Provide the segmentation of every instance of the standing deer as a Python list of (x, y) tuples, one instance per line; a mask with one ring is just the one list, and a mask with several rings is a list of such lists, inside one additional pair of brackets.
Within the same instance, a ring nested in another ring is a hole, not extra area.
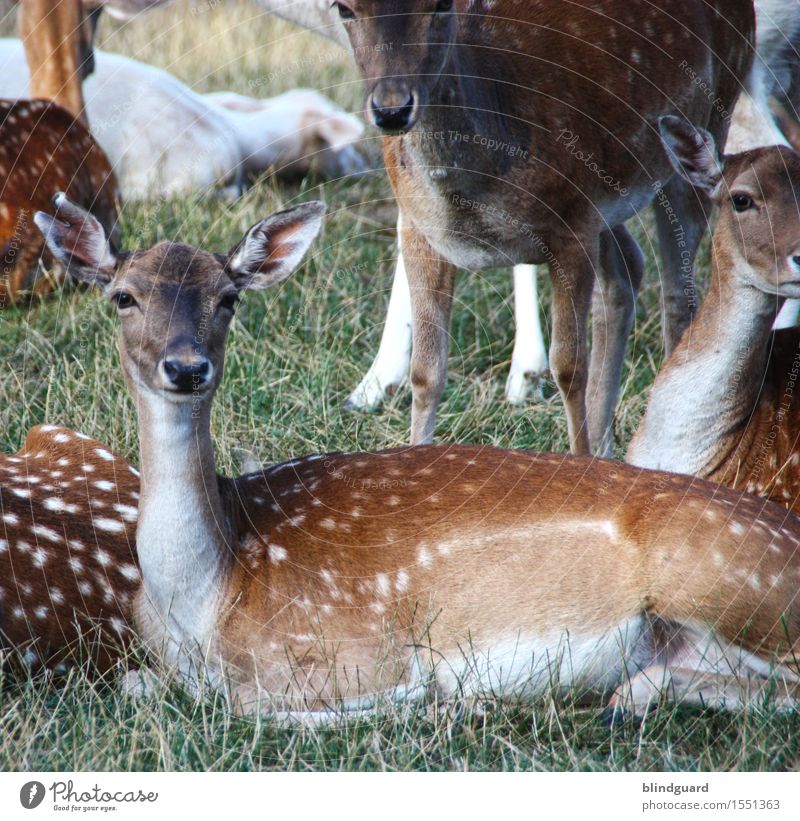
[(430, 446), (381, 452), (304, 456), (232, 479), (217, 475), (210, 426), (212, 398), (222, 379), (226, 339), (236, 303), (244, 291), (278, 284), (297, 266), (320, 227), (324, 205), (310, 202), (256, 223), (229, 254), (214, 254), (173, 241), (115, 256), (98, 222), (59, 194), (55, 216), (35, 215), (52, 251), (75, 276), (101, 287), (119, 312), (122, 369), (139, 412), (142, 477), (136, 540), (144, 584), (134, 606), (139, 633), (194, 690), (208, 683), (225, 691), (239, 710), (279, 710), (309, 721), (373, 706), (383, 698), (406, 701), (434, 693), (526, 698), (563, 686), (582, 693), (612, 692), (612, 707), (641, 713), (661, 697), (720, 707), (757, 706), (773, 692), (779, 708), (797, 707), (800, 690), (795, 656), (800, 648), (800, 519), (770, 502), (701, 481), (592, 459), (464, 446)]
[(100, 670), (109, 669), (128, 650), (132, 638), (131, 621), (133, 598), (140, 585), (134, 546), (139, 490), (138, 473), (133, 467), (98, 442), (66, 428), (46, 425), (31, 429), (21, 450), (12, 456), (0, 454), (0, 649), (9, 659), (18, 656), (31, 667), (53, 667), (69, 662), (93, 661)]
[[(559, 0), (531, 3), (416, 0), (399, 11), (389, 0), (350, 0), (336, 3), (366, 85), (366, 107), (373, 122), (385, 133), (384, 157), (403, 220), (402, 248), (411, 292), (413, 324), (411, 443), (431, 442), (437, 408), (446, 380), (448, 331), (456, 264), (472, 270), (523, 263), (548, 263), (553, 284), (551, 369), (565, 403), (571, 449), (577, 453), (608, 450), (623, 356), (643, 267), (641, 253), (623, 223), (653, 200), (660, 180), (684, 231), (678, 237), (663, 208), (655, 211), (666, 269), (664, 322), (667, 349), (671, 351), (689, 321), (694, 303), (693, 259), (705, 226), (706, 199), (673, 173), (658, 139), (657, 116), (677, 110), (724, 142), (733, 105), (751, 67), (754, 20), (752, 2), (685, 0), (671, 3), (668, 14), (645, 0), (621, 4), (613, 0), (586, 0), (572, 4), (568, 15)], [(588, 364), (586, 325), (597, 272), (593, 327), (594, 352)], [(698, 93), (694, 78), (699, 78), (709, 93)], [(590, 401), (587, 427), (587, 379)]]
[[(770, 110), (769, 96), (782, 85), (787, 85), (784, 74), (797, 73), (798, 57), (791, 47), (790, 39), (800, 27), (800, 4), (783, 0), (757, 0), (755, 7), (757, 22), (757, 58), (735, 106), (727, 146), (731, 153), (787, 141)], [(412, 313), (404, 262), (400, 251), (378, 353), (367, 373), (346, 401), (347, 409), (369, 411), (376, 409), (387, 395), (392, 395), (408, 375), (412, 348)], [(538, 389), (542, 377), (548, 370), (547, 353), (540, 323), (537, 294), (537, 266), (517, 265), (513, 271), (516, 333), (510, 368), (505, 387), (505, 399), (514, 404), (524, 402), (531, 389)], [(790, 327), (796, 323), (799, 303), (789, 299), (776, 322), (776, 327)], [(321, 7), (317, 7), (315, 29), (340, 41), (345, 27), (323, 24)], [(260, 4), (271, 7), (271, 0), (259, 0)], [(309, 10), (309, 27), (313, 17)]]
[(646, 414), (628, 450), (627, 461), (638, 466), (694, 475), (767, 496), (800, 511), (800, 401), (795, 400), (800, 372), (800, 327), (772, 332), (773, 321), (787, 298), (800, 298), (800, 157), (786, 146), (769, 147), (719, 158), (712, 135), (672, 116), (661, 121), (662, 138), (676, 167), (689, 183), (710, 193), (720, 211), (712, 242), (712, 276), (709, 291), (698, 315), (658, 375), (651, 392)]
[(40, 294), (52, 289), (58, 277), (38, 277), (38, 261), (45, 245), (33, 222), (35, 210), (49, 208), (52, 190), (62, 188), (99, 219), (107, 232), (115, 235), (117, 189), (115, 177), (107, 158), (85, 127), (60, 106), (41, 100), (0, 101), (0, 265), (0, 308), (6, 307), (28, 291)]

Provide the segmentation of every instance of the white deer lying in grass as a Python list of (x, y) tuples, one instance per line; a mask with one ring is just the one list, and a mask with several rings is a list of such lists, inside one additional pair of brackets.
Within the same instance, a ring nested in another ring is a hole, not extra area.
[(58, 194), (54, 218), (39, 211), (34, 218), (53, 252), (76, 277), (101, 287), (118, 309), (121, 366), (140, 415), (141, 493), (136, 539), (143, 581), (134, 609), (139, 634), (193, 690), (206, 682), (221, 689), (245, 712), (279, 710), (308, 721), (393, 701), (464, 695), (520, 699), (567, 687), (580, 695), (613, 693), (611, 707), (642, 713), (662, 698), (724, 708), (760, 705), (769, 698), (781, 710), (798, 706), (800, 518), (773, 503), (698, 480), (594, 459), (466, 446), (428, 446), (367, 453), (304, 456), (232, 479), (217, 476), (210, 427), (212, 402), (223, 375), (227, 336), (236, 303), (246, 290), (274, 286), (292, 273), (320, 228), (324, 205), (309, 202), (256, 223), (228, 254), (214, 254), (173, 241), (116, 256), (96, 219)]
[[(261, 99), (226, 93), (198, 94), (166, 71), (123, 56), (97, 50), (95, 54), (95, 72), (82, 84), (91, 131), (114, 167), (123, 199), (179, 195), (215, 186), (231, 186), (238, 190), (249, 178), (272, 168), (287, 175), (307, 171), (312, 165), (329, 178), (360, 172), (366, 165), (353, 145), (362, 135), (365, 128), (358, 118), (345, 112), (321, 94), (307, 89), (292, 90), (273, 98)], [(28, 96), (28, 70), (21, 42), (13, 38), (0, 39), (0, 97), (12, 98)]]

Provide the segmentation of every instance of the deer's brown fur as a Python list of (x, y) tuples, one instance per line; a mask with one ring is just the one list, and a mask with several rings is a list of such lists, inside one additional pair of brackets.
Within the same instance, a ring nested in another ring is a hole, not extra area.
[[(343, 0), (338, 3), (366, 88), (366, 107), (385, 132), (385, 162), (404, 222), (403, 246), (413, 305), (412, 406), (411, 442), (431, 442), (436, 410), (445, 381), (454, 264), (472, 270), (522, 263), (549, 263), (553, 285), (553, 334), (551, 368), (566, 405), (572, 452), (608, 451), (623, 356), (642, 270), (638, 249), (622, 223), (656, 198), (662, 182), (670, 211), (657, 204), (656, 215), (664, 259), (666, 350), (671, 351), (692, 316), (695, 300), (692, 263), (705, 226), (705, 200), (674, 175), (658, 139), (657, 119), (674, 111), (709, 130), (724, 145), (730, 111), (752, 63), (753, 5), (745, 0), (680, 0), (664, 6), (647, 2), (537, 0), (533, 2), (460, 0), (444, 12), (434, 0), (417, 0), (399, 7), (390, 0)], [(594, 302), (594, 336), (605, 349), (588, 365), (586, 324), (597, 272), (599, 282)], [(696, 76), (710, 93), (697, 93)], [(592, 400), (587, 423), (587, 387)], [(675, 218), (683, 230), (675, 236)]]

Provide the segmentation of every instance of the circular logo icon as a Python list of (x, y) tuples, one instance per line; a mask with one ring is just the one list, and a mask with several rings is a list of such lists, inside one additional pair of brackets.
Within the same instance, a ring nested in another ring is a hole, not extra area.
[(45, 795), (45, 787), (41, 782), (35, 781), (31, 781), (24, 784), (20, 791), (20, 801), (23, 807), (27, 809), (33, 809), (39, 806), (43, 800)]

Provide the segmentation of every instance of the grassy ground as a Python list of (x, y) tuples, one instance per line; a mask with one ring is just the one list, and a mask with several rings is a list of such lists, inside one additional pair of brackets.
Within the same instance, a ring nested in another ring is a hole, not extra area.
[[(194, 702), (168, 688), (154, 702), (134, 704), (120, 695), (115, 681), (88, 684), (80, 674), (58, 685), (39, 679), (5, 682), (0, 699), (0, 769), (366, 769), (721, 769), (796, 769), (800, 764), (800, 716), (726, 715), (667, 709), (646, 721), (609, 730), (598, 720), (598, 711), (545, 699), (531, 707), (501, 707), (480, 716), (468, 705), (391, 714), (326, 730), (293, 729), (230, 717), (219, 702)], [(246, 446), (266, 463), (313, 451), (385, 448), (406, 442), (410, 394), (402, 389), (377, 415), (344, 413), (341, 402), (360, 379), (377, 347), (392, 272), (395, 212), (386, 178), (380, 171), (367, 178), (323, 184), (309, 179), (292, 188), (266, 178), (236, 203), (196, 198), (126, 205), (123, 228), (126, 244), (145, 246), (168, 236), (219, 251), (232, 246), (247, 226), (281, 206), (303, 199), (322, 198), (332, 210), (323, 235), (302, 271), (274, 293), (248, 295), (238, 313), (230, 340), (226, 379), (216, 402), (214, 426), (222, 470), (234, 470), (233, 449)], [(0, 318), (0, 447), (15, 451), (32, 425), (45, 421), (62, 423), (103, 440), (131, 459), (137, 456), (136, 419), (119, 371), (113, 312), (100, 296), (74, 288), (29, 308), (8, 310)], [(334, 46), (269, 18), (248, 2), (178, 3), (128, 26), (104, 20), (100, 45), (163, 66), (200, 90), (225, 89), (267, 96), (302, 84), (317, 88), (352, 110), (359, 105), (360, 88), (347, 57)], [(466, 276), (458, 285), (448, 389), (438, 420), (439, 441), (484, 442), (510, 447), (563, 451), (568, 447), (561, 403), (548, 385), (546, 401), (511, 409), (501, 399), (511, 354), (513, 315), (509, 272)], [(639, 419), (661, 356), (657, 264), (651, 245), (652, 232), (647, 222), (634, 228), (647, 253), (649, 270), (627, 359), (617, 425), (616, 452), (620, 457)], [(378, 161), (377, 137), (369, 133), (364, 149)], [(0, 35), (11, 29), (0, 2)], [(549, 286), (542, 282), (542, 305), (547, 312)]]

